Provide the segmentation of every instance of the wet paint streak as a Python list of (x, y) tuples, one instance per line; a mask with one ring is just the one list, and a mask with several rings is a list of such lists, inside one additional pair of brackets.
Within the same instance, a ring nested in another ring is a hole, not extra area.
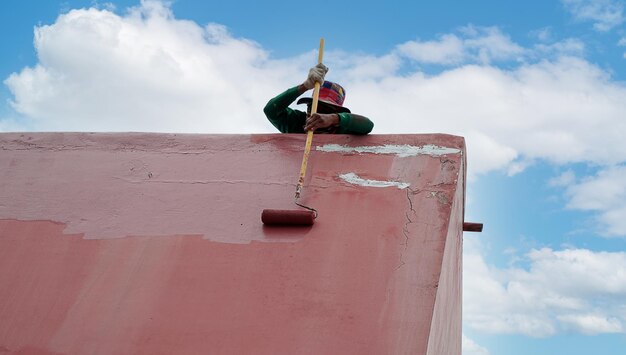
[(457, 154), (462, 153), (460, 149), (445, 147), (434, 145), (415, 146), (409, 145), (393, 145), (371, 146), (361, 146), (353, 147), (336, 144), (328, 144), (316, 147), (316, 150), (324, 152), (355, 153), (389, 154), (401, 157), (411, 157), (419, 155), (424, 155), (439, 156), (451, 154)]
[(403, 189), (407, 188), (411, 185), (408, 183), (393, 181), (382, 181), (376, 180), (364, 179), (360, 177), (354, 173), (347, 173), (345, 174), (340, 174), (339, 177), (343, 180), (349, 183), (362, 186), (369, 187), (396, 187), (399, 189)]

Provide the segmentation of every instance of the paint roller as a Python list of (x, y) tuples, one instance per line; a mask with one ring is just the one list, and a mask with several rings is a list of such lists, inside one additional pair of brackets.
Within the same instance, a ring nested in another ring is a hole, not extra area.
[[(313, 208), (304, 205), (298, 202), (303, 187), (313, 136), (313, 130), (308, 130), (303, 157), (301, 165), (300, 173), (295, 195), (295, 204), (305, 210), (287, 210), (265, 209), (262, 211), (261, 220), (266, 225), (306, 226), (312, 225), (317, 217), (317, 211)], [(311, 114), (316, 113), (319, 99), (320, 83), (316, 81), (314, 89), (311, 111)], [(318, 58), (318, 63), (322, 63), (324, 42), (324, 38), (320, 38), (320, 42)]]

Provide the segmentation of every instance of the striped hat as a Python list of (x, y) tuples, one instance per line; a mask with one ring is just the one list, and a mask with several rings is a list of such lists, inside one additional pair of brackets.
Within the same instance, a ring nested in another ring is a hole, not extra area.
[[(337, 108), (339, 112), (351, 112), (348, 108), (343, 107), (343, 103), (345, 98), (345, 91), (343, 87), (336, 83), (328, 81), (324, 81), (320, 88), (319, 97), (319, 101)], [(301, 104), (303, 103), (310, 104), (313, 98), (307, 97), (306, 98), (302, 98), (297, 101), (297, 104)]]

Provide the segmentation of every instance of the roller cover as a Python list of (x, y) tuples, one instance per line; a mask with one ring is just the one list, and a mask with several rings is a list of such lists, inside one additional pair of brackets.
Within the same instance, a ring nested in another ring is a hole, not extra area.
[(264, 209), (262, 213), (261, 219), (264, 224), (269, 225), (313, 225), (315, 217), (314, 212), (310, 211), (298, 210), (282, 210)]

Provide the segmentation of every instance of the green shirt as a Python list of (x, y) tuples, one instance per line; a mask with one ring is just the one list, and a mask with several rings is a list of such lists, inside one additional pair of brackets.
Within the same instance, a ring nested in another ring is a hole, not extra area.
[[(305, 133), (304, 128), (307, 116), (305, 112), (291, 109), (288, 106), (296, 100), (301, 95), (298, 90), (298, 86), (287, 90), (270, 100), (264, 108), (264, 112), (269, 121), (282, 133)], [(353, 115), (350, 113), (338, 113), (339, 119), (339, 125), (334, 129), (332, 133), (341, 134), (347, 134), (364, 135), (370, 133), (374, 124), (368, 118), (361, 116)]]

